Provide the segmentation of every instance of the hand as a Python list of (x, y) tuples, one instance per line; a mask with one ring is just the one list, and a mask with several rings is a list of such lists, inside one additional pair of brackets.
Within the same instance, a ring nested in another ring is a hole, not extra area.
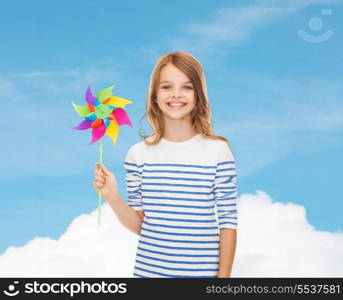
[(102, 168), (100, 169), (101, 164), (97, 162), (96, 164), (96, 168), (94, 170), (94, 175), (95, 173), (93, 184), (94, 189), (98, 192), (101, 188), (101, 193), (102, 197), (106, 200), (109, 201), (114, 194), (117, 193), (117, 181), (114, 174), (109, 171), (105, 166), (106, 165), (102, 164)]

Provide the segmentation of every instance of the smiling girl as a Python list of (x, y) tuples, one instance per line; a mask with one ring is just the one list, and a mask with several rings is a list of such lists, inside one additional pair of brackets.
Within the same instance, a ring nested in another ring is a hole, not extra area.
[(127, 172), (126, 176), (128, 199), (127, 203), (120, 197), (115, 176), (103, 165), (101, 171), (97, 162), (93, 186), (96, 190), (102, 188), (102, 194), (124, 226), (139, 235), (133, 277), (230, 277), (236, 248), (237, 212), (236, 200), (237, 194), (237, 176), (234, 158), (228, 140), (212, 132), (211, 116), (204, 73), (201, 63), (189, 53), (178, 51), (162, 55), (157, 62), (152, 73), (146, 107), (146, 113), (148, 121), (153, 130), (152, 134), (130, 148), (125, 159), (124, 166)]

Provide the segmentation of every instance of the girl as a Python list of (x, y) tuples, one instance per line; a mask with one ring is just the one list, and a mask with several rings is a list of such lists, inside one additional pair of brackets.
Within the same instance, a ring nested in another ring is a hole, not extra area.
[(117, 182), (114, 175), (103, 165), (101, 171), (99, 163), (96, 163), (95, 176), (93, 185), (95, 189), (102, 188), (102, 194), (124, 226), (139, 235), (134, 272), (133, 277), (230, 277), (236, 246), (237, 212), (236, 202), (237, 190), (236, 183), (237, 177), (234, 159), (229, 143), (224, 137), (218, 136), (211, 130), (211, 113), (207, 97), (206, 81), (202, 67), (198, 60), (186, 52), (177, 51), (172, 53), (167, 53), (161, 56), (152, 72), (146, 108), (147, 119), (153, 130), (152, 136), (145, 136), (144, 140), (131, 146), (125, 159), (126, 178), (128, 198), (128, 203), (124, 202), (118, 192)]

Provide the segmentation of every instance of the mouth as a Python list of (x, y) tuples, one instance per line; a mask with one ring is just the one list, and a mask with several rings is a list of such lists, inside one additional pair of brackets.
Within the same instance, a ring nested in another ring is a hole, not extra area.
[(170, 107), (170, 108), (175, 110), (180, 109), (186, 105), (188, 104), (184, 102), (167, 102), (168, 107)]

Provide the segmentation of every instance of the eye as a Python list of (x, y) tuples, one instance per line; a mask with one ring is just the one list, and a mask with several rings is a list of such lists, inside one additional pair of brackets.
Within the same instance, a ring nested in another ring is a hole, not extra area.
[[(194, 88), (191, 86), (184, 86), (184, 88), (190, 90)], [(164, 89), (168, 89), (171, 87), (169, 86), (163, 86), (160, 88)]]

